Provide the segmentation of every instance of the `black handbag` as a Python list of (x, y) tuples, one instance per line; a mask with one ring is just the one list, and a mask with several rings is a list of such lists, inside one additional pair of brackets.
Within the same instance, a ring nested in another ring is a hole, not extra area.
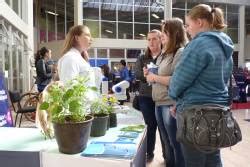
[(135, 95), (134, 99), (133, 100), (132, 107), (136, 109), (136, 110), (140, 110), (139, 99), (139, 95)]
[(182, 113), (177, 113), (177, 136), (176, 134), (177, 141), (182, 142), (186, 144), (194, 147), (198, 150), (205, 153), (210, 153), (222, 148), (233, 146), (242, 140), (242, 136), (240, 128), (236, 121), (233, 117), (229, 107), (226, 107), (218, 105), (197, 105), (184, 109)]

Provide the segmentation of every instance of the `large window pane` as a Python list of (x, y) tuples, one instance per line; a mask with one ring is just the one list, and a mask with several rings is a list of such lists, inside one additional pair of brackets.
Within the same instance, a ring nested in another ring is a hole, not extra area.
[(97, 49), (97, 58), (107, 58), (107, 49)]
[(134, 0), (134, 5), (137, 6), (149, 6), (150, 5), (148, 1), (149, 0)]
[(52, 41), (55, 40), (55, 15), (47, 14), (47, 18), (48, 32), (48, 41)]
[(107, 4), (103, 3), (101, 6), (101, 20), (103, 20), (116, 21), (116, 4)]
[(187, 9), (191, 9), (195, 6), (199, 4), (200, 3), (188, 2), (187, 5)]
[(185, 23), (185, 10), (177, 9), (173, 9), (172, 12), (173, 17), (177, 17), (183, 20), (183, 23)]
[(238, 28), (238, 14), (236, 14), (228, 13), (227, 16), (227, 24), (229, 28)]
[(239, 13), (239, 6), (238, 5), (228, 4), (227, 5), (227, 12), (230, 13)]
[(154, 29), (160, 30), (161, 32), (161, 24), (150, 24), (150, 31)]
[(62, 16), (60, 14), (57, 18), (57, 40), (61, 40), (65, 39), (65, 30), (64, 17), (60, 17)]
[(14, 0), (12, 1), (13, 9), (16, 13), (18, 15), (19, 15), (18, 10), (19, 0)]
[(161, 20), (164, 20), (164, 12), (163, 8), (157, 8), (159, 7), (155, 8), (157, 7), (151, 7), (150, 10), (151, 10), (150, 13), (151, 11), (150, 16), (150, 22), (153, 23), (161, 23)]
[(83, 2), (83, 19), (90, 19), (99, 20), (99, 3), (93, 3)]
[(116, 38), (116, 23), (114, 22), (102, 22), (101, 25), (102, 23), (101, 28), (101, 37), (104, 38)]
[(227, 33), (231, 38), (234, 43), (238, 43), (238, 29), (236, 28), (237, 29), (231, 28), (227, 28)]
[(148, 7), (135, 6), (134, 9), (135, 10), (134, 13), (134, 18), (135, 22), (139, 22), (148, 23), (149, 19), (148, 18)]
[(88, 26), (90, 30), (91, 34), (93, 38), (99, 38), (99, 22), (97, 21), (93, 21), (83, 20), (83, 24)]
[(110, 58), (119, 58), (124, 59), (124, 49), (110, 49)]
[(90, 58), (95, 58), (94, 49), (95, 48), (91, 48), (88, 50), (88, 54)]
[(121, 39), (132, 39), (133, 37), (133, 27), (132, 23), (118, 23), (118, 38)]
[(176, 8), (185, 9), (185, 2), (173, 2), (172, 5), (173, 8)]
[(147, 34), (149, 30), (148, 29), (148, 24), (135, 24), (134, 27), (135, 31), (134, 34), (135, 32), (135, 37), (133, 38), (138, 39), (146, 39), (146, 34)]
[(67, 11), (67, 17), (66, 15), (67, 21), (67, 30), (65, 31), (69, 32), (68, 31), (74, 24), (74, 1), (70, 0), (66, 0), (67, 4), (66, 3), (67, 7), (66, 9)]
[(133, 7), (129, 5), (118, 5), (118, 21), (121, 21), (132, 22), (133, 16), (132, 11)]
[(141, 50), (139, 49), (128, 49), (127, 52), (127, 58), (136, 58), (141, 54)]

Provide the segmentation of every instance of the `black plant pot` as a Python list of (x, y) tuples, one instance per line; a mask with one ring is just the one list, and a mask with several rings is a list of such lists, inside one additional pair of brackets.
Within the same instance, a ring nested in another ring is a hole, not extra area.
[(103, 115), (97, 116), (95, 115), (92, 123), (90, 136), (95, 137), (104, 136), (106, 132), (107, 129), (107, 125), (109, 116), (107, 115)]
[(117, 114), (115, 113), (110, 113), (109, 118), (110, 116), (109, 122), (110, 120), (109, 125), (110, 123), (110, 128), (115, 127), (117, 127)]
[(109, 130), (110, 126), (110, 115), (108, 115), (107, 130)]
[(53, 122), (54, 131), (59, 150), (61, 153), (70, 154), (75, 154), (81, 152), (86, 148), (89, 136), (90, 136), (90, 131), (93, 118), (92, 116), (87, 116), (87, 118), (85, 122), (75, 123), (64, 123), (66, 124), (55, 123)]

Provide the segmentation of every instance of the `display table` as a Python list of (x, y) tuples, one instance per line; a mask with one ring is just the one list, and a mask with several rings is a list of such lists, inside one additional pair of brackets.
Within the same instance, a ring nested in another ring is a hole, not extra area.
[[(57, 144), (55, 139), (49, 140), (51, 139), (44, 140), (44, 136), (40, 133), (39, 129), (33, 128), (0, 128), (0, 158), (1, 166), (6, 167), (12, 167), (16, 166), (25, 167), (71, 167), (69, 166), (78, 167), (86, 166), (101, 167), (114, 167), (118, 166), (123, 167), (140, 167), (145, 166), (146, 144), (146, 129), (138, 136), (138, 140), (136, 142), (136, 153), (132, 158), (128, 159), (123, 159), (108, 157), (110, 158), (92, 157), (84, 157), (79, 154), (70, 155), (59, 153)], [(138, 118), (138, 113), (133, 112), (128, 114), (118, 114), (118, 123), (124, 121), (124, 124), (128, 118), (130, 121), (132, 118), (142, 121), (139, 115), (139, 120)], [(110, 128), (110, 129), (105, 136), (111, 136), (114, 134), (118, 133), (120, 128), (125, 125), (120, 124), (117, 128)], [(92, 141), (98, 138), (90, 138), (89, 143)]]

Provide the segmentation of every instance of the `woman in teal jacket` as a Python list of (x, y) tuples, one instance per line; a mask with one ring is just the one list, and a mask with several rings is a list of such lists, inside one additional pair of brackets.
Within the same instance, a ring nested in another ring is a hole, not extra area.
[[(232, 56), (233, 50), (233, 44), (230, 38), (224, 33), (220, 31), (225, 27), (222, 10), (218, 8), (212, 8), (207, 5), (201, 4), (194, 7), (186, 16), (186, 25), (187, 31), (192, 38), (192, 40), (184, 50), (179, 64), (176, 68), (170, 82), (169, 92), (169, 96), (173, 99), (177, 101), (176, 108), (177, 114), (180, 112), (185, 112), (185, 108), (193, 105), (206, 104), (218, 104), (227, 106), (229, 101), (229, 97), (227, 84), (231, 75), (233, 64)], [(210, 154), (205, 154), (184, 144), (182, 144), (183, 151), (186, 167), (220, 167), (222, 166), (220, 154), (220, 150)], [(178, 123), (178, 116), (177, 121)]]

